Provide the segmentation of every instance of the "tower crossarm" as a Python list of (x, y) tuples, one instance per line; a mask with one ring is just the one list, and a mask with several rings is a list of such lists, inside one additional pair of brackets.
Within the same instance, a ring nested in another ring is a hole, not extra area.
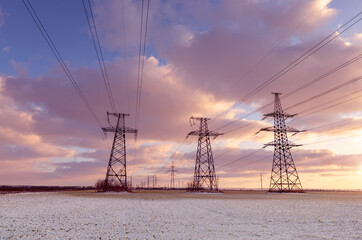
[[(284, 144), (286, 148), (290, 149), (290, 148), (294, 147), (298, 147), (303, 145), (292, 143), (294, 142), (289, 141), (285, 144)], [(281, 144), (281, 143), (273, 141), (265, 144), (264, 145), (263, 149), (264, 148), (265, 148), (269, 146), (280, 146)]]
[(200, 120), (204, 119), (209, 120), (212, 118), (208, 118), (196, 117), (190, 117), (190, 119)]
[[(305, 130), (299, 130), (292, 127), (287, 126), (282, 130), (286, 132), (297, 133), (307, 131)], [(262, 128), (258, 131), (260, 132), (261, 131), (267, 131), (274, 132), (281, 131), (280, 129), (275, 127), (276, 126), (272, 126), (270, 127)]]
[(256, 133), (259, 133), (261, 131), (274, 131), (274, 127), (264, 127), (266, 128), (262, 128)]
[(119, 113), (109, 112), (107, 110), (107, 121), (110, 125), (110, 121), (109, 116), (112, 116), (120, 118), (120, 117), (124, 119), (126, 116), (130, 116), (130, 114), (123, 113)]
[(122, 116), (130, 116), (130, 114), (124, 113), (119, 113), (107, 112), (108, 117), (109, 116), (113, 116), (118, 117), (119, 115)]
[[(129, 128), (131, 127), (125, 127), (123, 130), (123, 127), (118, 127), (118, 130), (117, 131), (120, 132), (131, 133), (137, 134), (137, 129)], [(103, 132), (116, 132), (116, 128), (117, 127), (112, 126), (110, 127), (104, 127), (102, 128)]]
[(214, 137), (214, 139), (217, 137), (221, 135), (223, 135), (223, 133), (220, 133), (212, 131), (208, 131), (208, 136), (210, 136)]
[(263, 115), (263, 117), (264, 115), (263, 120), (267, 118), (268, 117), (278, 117), (280, 116), (285, 118), (283, 119), (292, 118), (298, 114), (292, 114), (281, 112), (282, 113), (271, 112), (273, 113), (268, 113)]
[(218, 136), (223, 135), (223, 133), (220, 133), (212, 131), (208, 131), (204, 133), (205, 132), (201, 132), (198, 130), (196, 131), (192, 131), (187, 134), (186, 138), (188, 138), (190, 136), (210, 136), (216, 138)]
[(188, 133), (186, 137), (187, 138), (190, 136), (194, 135), (195, 136), (199, 136), (199, 131), (192, 131)]

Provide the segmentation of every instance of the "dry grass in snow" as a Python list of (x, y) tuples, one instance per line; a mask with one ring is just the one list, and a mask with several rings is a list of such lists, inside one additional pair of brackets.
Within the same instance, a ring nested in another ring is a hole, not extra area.
[(362, 193), (317, 193), (295, 194), (272, 194), (253, 192), (228, 192), (224, 194), (190, 194), (182, 192), (150, 192), (123, 193), (117, 194), (86, 192), (65, 192), (8, 194), (0, 196), (0, 239), (178, 239), (361, 239), (362, 233)]

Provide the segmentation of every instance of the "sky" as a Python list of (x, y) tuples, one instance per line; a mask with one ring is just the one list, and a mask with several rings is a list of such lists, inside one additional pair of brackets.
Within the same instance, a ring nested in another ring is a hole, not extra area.
[[(127, 134), (127, 170), (135, 185), (142, 184), (147, 176), (157, 175), (159, 186), (170, 185), (170, 167), (173, 160), (177, 171), (175, 178), (176, 184), (183, 186), (192, 181), (197, 143), (196, 136), (185, 140), (185, 135), (198, 128), (189, 124), (189, 117), (210, 117), (209, 128), (224, 134), (211, 142), (220, 188), (259, 188), (261, 173), (265, 189), (269, 185), (273, 154), (273, 147), (263, 148), (264, 144), (274, 140), (271, 132), (256, 133), (261, 128), (273, 125), (273, 119), (263, 119), (263, 114), (273, 111), (273, 92), (281, 92), (281, 103), (286, 112), (299, 115), (286, 121), (288, 126), (307, 131), (288, 136), (290, 141), (304, 145), (291, 150), (304, 189), (362, 189), (362, 85), (361, 74), (362, 20), (345, 31), (339, 28), (362, 10), (362, 2), (358, 0), (277, 0), (224, 0), (177, 1), (151, 0), (150, 4), (144, 65), (137, 142), (132, 134)], [(37, 28), (22, 1), (0, 1), (0, 185), (93, 185), (97, 180), (105, 177), (113, 137), (110, 133), (105, 137), (100, 127), (85, 106)], [(93, 13), (117, 112), (130, 113), (125, 122), (130, 127), (135, 127), (138, 62), (142, 2), (136, 0), (92, 1)], [(111, 110), (83, 7), (82, 1), (31, 0), (32, 5), (102, 126), (108, 126), (106, 112)], [(256, 89), (305, 53), (331, 33), (334, 39), (287, 72), (247, 98)], [(330, 74), (325, 74), (356, 57), (355, 61)], [(243, 102), (224, 114), (219, 115), (245, 97)]]

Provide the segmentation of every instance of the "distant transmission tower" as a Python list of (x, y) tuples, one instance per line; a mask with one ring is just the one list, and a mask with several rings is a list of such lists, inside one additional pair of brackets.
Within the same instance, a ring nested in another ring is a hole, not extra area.
[(153, 175), (152, 178), (152, 186), (153, 188), (157, 188), (157, 175)]
[(126, 162), (126, 133), (132, 133), (137, 134), (137, 130), (125, 126), (125, 117), (130, 115), (123, 113), (111, 113), (107, 112), (107, 122), (111, 125), (109, 118), (109, 116), (114, 116), (117, 120), (116, 126), (112, 126), (103, 128), (104, 133), (110, 132), (114, 132), (114, 138), (110, 155), (105, 181), (105, 191), (110, 190), (110, 188), (119, 184), (120, 190), (123, 191), (127, 191), (128, 189), (127, 179)]
[(170, 166), (170, 170), (167, 171), (171, 173), (171, 177), (170, 188), (175, 188), (175, 172), (177, 172), (177, 170), (175, 170), (176, 165), (175, 167), (174, 162), (175, 161), (172, 161), (172, 165)]
[(274, 152), (273, 161), (269, 191), (272, 192), (303, 192), (302, 186), (296, 169), (290, 149), (293, 147), (301, 146), (288, 141), (287, 132), (298, 133), (303, 131), (301, 131), (291, 127), (286, 126), (285, 121), (288, 118), (294, 117), (297, 114), (288, 114), (283, 111), (279, 96), (282, 93), (273, 93), (275, 96), (275, 101), (274, 112), (266, 114), (264, 114), (264, 118), (269, 117), (274, 117), (274, 127), (268, 127), (260, 129), (260, 131), (270, 131), (274, 132), (274, 141), (269, 143), (265, 144), (265, 147), (270, 146), (274, 146)]
[(217, 183), (211, 146), (210, 140), (210, 136), (215, 138), (220, 135), (222, 135), (222, 133), (213, 132), (208, 130), (207, 122), (211, 118), (200, 118), (190, 117), (190, 124), (191, 126), (195, 125), (195, 120), (200, 121), (200, 125), (199, 130), (188, 133), (187, 138), (192, 135), (198, 136), (198, 145), (197, 149), (194, 176), (193, 184), (192, 186), (193, 190), (203, 190), (201, 189), (217, 190), (218, 188)]
[(262, 172), (260, 175), (261, 189), (262, 192), (263, 190), (263, 185)]

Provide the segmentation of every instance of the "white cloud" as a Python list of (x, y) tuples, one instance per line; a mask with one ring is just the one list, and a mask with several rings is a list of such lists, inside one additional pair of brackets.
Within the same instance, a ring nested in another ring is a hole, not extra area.
[(362, 33), (355, 33), (354, 36), (353, 40), (354, 39), (356, 41), (357, 41), (361, 42), (362, 40)]
[(4, 52), (8, 53), (9, 52), (11, 47), (9, 46), (5, 46), (7, 47), (3, 47), (2, 50)]

